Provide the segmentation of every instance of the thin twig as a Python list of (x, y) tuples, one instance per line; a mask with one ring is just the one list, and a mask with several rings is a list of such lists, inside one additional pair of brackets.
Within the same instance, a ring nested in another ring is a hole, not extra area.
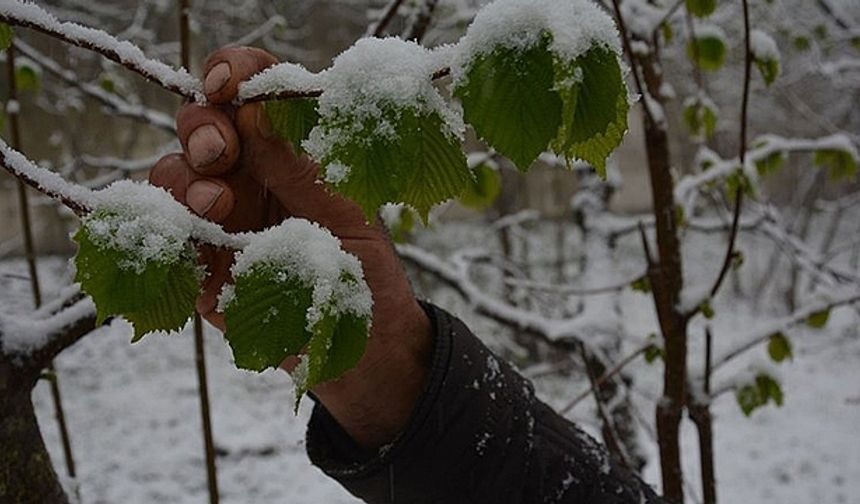
[(607, 371), (593, 382), (595, 383), (589, 389), (582, 392), (578, 395), (565, 406), (558, 411), (563, 415), (567, 413), (584, 400), (592, 393), (623, 370), (628, 365), (633, 362), (641, 355), (647, 351), (652, 345), (648, 344), (640, 347), (619, 361), (613, 368)]
[(613, 9), (615, 13), (624, 49), (630, 62), (631, 70), (637, 90), (643, 101), (642, 105), (647, 117), (652, 124), (656, 124), (655, 117), (650, 108), (647, 98), (647, 92), (640, 79), (637, 62), (629, 40), (629, 34), (620, 9), (619, 0), (612, 0)]
[[(744, 25), (745, 47), (745, 65), (740, 124), (739, 155), (742, 171), (746, 165), (747, 143), (748, 110), (752, 63), (752, 55), (750, 29), (749, 9), (747, 0), (742, 0)], [(710, 296), (714, 297), (718, 292), (725, 279), (733, 261), (743, 199), (743, 184), (739, 183), (735, 193), (735, 201), (732, 226), (724, 260), (719, 274), (710, 291)]]
[[(22, 232), (29, 277), (34, 304), (34, 308), (38, 310), (42, 304), (41, 290), (37, 266), (37, 262), (26, 183), (20, 178), (16, 180), (17, 185)], [(52, 359), (47, 365), (48, 371), (54, 376), (49, 385), (63, 451), (68, 476), (72, 479), (76, 477), (75, 463), (60, 390), (56, 371)], [(9, 47), (6, 53), (7, 59), (8, 101), (18, 103), (15, 60), (15, 47)], [(9, 125), (10, 141), (14, 149), (20, 149), (22, 144), (19, 119), (21, 110), (9, 114)]]
[(389, 4), (386, 6), (382, 16), (379, 20), (374, 22), (369, 25), (364, 36), (381, 37), (397, 13), (404, 0), (390, 0)]

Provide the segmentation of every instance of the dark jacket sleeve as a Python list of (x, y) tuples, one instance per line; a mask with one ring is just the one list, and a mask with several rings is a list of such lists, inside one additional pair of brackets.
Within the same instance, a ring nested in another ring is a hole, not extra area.
[(485, 347), (462, 322), (437, 307), (424, 305), (433, 324), (435, 340), (432, 366), (426, 387), (415, 408), (407, 428), (392, 444), (370, 454), (359, 449), (320, 403), (316, 405), (307, 432), (307, 449), (312, 462), (354, 495), (369, 503), (402, 503), (407, 504), (446, 503), (529, 504), (533, 503), (632, 504), (661, 502), (647, 485), (618, 465), (597, 442), (536, 398), (531, 384)]

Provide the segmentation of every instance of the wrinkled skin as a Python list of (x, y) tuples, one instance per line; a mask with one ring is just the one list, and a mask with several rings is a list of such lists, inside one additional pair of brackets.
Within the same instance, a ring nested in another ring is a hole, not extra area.
[[(150, 183), (168, 189), (175, 198), (200, 216), (221, 224), (229, 232), (262, 230), (289, 217), (305, 218), (327, 228), (342, 241), (343, 248), (360, 259), (374, 299), (372, 334), (361, 362), (338, 380), (319, 385), (313, 391), (346, 431), (360, 444), (371, 449), (392, 441), (405, 425), (426, 378), (431, 339), (429, 321), (415, 298), (394, 250), (381, 226), (367, 224), (357, 204), (333, 193), (317, 181), (319, 165), (305, 155), (299, 156), (291, 145), (273, 133), (261, 103), (251, 103), (236, 107), (232, 105), (240, 82), (277, 62), (272, 55), (255, 48), (224, 48), (209, 56), (204, 68), (204, 89), (210, 104), (203, 106), (189, 102), (180, 109), (175, 123), (183, 151), (162, 157), (150, 171)], [(196, 310), (210, 323), (224, 331), (224, 316), (215, 310), (217, 296), (224, 282), (229, 282), (234, 251), (201, 246), (198, 253), (209, 274), (203, 284)], [(287, 359), (281, 367), (291, 370), (296, 364), (295, 357)]]

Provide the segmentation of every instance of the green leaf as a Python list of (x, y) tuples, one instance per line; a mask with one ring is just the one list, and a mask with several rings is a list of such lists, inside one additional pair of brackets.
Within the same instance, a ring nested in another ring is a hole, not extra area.
[(564, 155), (569, 161), (575, 158), (585, 160), (594, 166), (601, 177), (606, 177), (606, 160), (613, 150), (619, 146), (627, 130), (628, 97), (617, 56), (611, 51), (602, 47), (594, 47), (573, 62), (561, 62), (556, 64), (556, 87), (563, 101), (563, 112), (561, 128), (552, 148), (558, 154)]
[(809, 50), (811, 46), (811, 43), (809, 38), (805, 36), (798, 36), (793, 39), (793, 45), (796, 50), (801, 52)]
[(346, 314), (340, 318), (330, 315), (326, 315), (314, 326), (313, 333), (309, 341), (306, 355), (302, 357), (306, 371), (306, 376), (298, 376), (295, 407), (297, 411), (301, 399), (305, 393), (316, 385), (342, 376), (345, 372), (357, 365), (365, 351), (367, 338), (367, 320), (350, 314)]
[(442, 119), (435, 113), (423, 115), (410, 109), (400, 111), (390, 109), (382, 111), (396, 133), (392, 136), (373, 135), (376, 125), (367, 123), (354, 134), (344, 138), (331, 149), (328, 159), (323, 160), (326, 179), (338, 192), (360, 204), (368, 221), (374, 219), (378, 208), (385, 203), (402, 203), (414, 207), (426, 224), (429, 211), (434, 205), (460, 195), (472, 178), (459, 140), (445, 131)]
[(772, 377), (764, 373), (759, 373), (755, 378), (754, 382), (743, 386), (736, 391), (736, 399), (741, 409), (746, 416), (750, 416), (752, 412), (772, 401), (778, 406), (782, 405), (784, 401), (784, 396), (780, 384)]
[(226, 330), (225, 336), (233, 351), (235, 362), (238, 368), (259, 371), (278, 367), (286, 357), (298, 354), (310, 340), (312, 334), (307, 329), (307, 311), (312, 303), (312, 287), (304, 284), (297, 277), (280, 275), (273, 267), (259, 266), (235, 279), (233, 297), (224, 310)]
[(389, 234), (392, 240), (396, 243), (407, 243), (409, 234), (415, 229), (416, 223), (414, 210), (406, 206), (396, 206), (396, 215), (392, 215), (383, 219), (388, 228)]
[(716, 8), (716, 0), (686, 0), (686, 7), (690, 13), (697, 17), (706, 17), (712, 14)]
[(689, 42), (687, 48), (688, 57), (701, 68), (706, 71), (717, 71), (724, 65), (727, 49), (724, 42), (720, 37), (708, 35), (697, 35), (697, 37)]
[(80, 282), (82, 290), (92, 297), (97, 309), (97, 324), (112, 316), (122, 316), (134, 326), (134, 342), (153, 331), (178, 331), (194, 313), (196, 299), (199, 293), (198, 281), (200, 276), (194, 258), (193, 250), (189, 247), (188, 252), (172, 262), (148, 261), (141, 270), (128, 266), (130, 253), (100, 245), (92, 241), (86, 222), (73, 237), (80, 247), (75, 258), (76, 271), (75, 281)]
[(8, 24), (4, 23), (0, 23), (0, 50), (5, 50), (11, 47), (14, 34), (13, 30)]
[(15, 79), (18, 90), (22, 92), (37, 91), (40, 85), (40, 73), (33, 67), (25, 63), (21, 63), (16, 65)]
[(703, 316), (707, 319), (713, 319), (715, 313), (711, 303), (710, 298), (700, 304), (699, 308)]
[(709, 100), (697, 99), (687, 101), (683, 113), (683, 121), (694, 137), (705, 138), (711, 138), (715, 132), (717, 121), (717, 112), (714, 105)]
[(317, 111), (318, 100), (314, 98), (303, 98), (299, 99), (266, 101), (265, 109), (273, 130), (278, 135), (291, 143), (298, 154), (302, 154), (306, 152), (302, 146), (303, 141), (307, 139), (312, 129), (318, 124), (320, 117)]
[(630, 286), (633, 291), (644, 293), (651, 293), (651, 286), (649, 278), (647, 276), (643, 276), (631, 282)]
[(833, 180), (846, 179), (850, 179), (856, 177), (858, 169), (858, 161), (848, 150), (834, 149), (824, 149), (816, 152), (814, 161), (816, 165), (829, 169), (829, 175)]
[(765, 157), (755, 160), (756, 169), (759, 175), (763, 177), (774, 174), (784, 165), (787, 157), (785, 153), (781, 151), (771, 153)]
[(830, 309), (826, 309), (812, 314), (806, 319), (806, 324), (812, 328), (817, 329), (821, 329), (825, 327), (829, 319), (830, 313)]
[(776, 362), (782, 362), (786, 359), (793, 359), (792, 347), (790, 341), (783, 332), (777, 332), (770, 336), (768, 343), (768, 353), (772, 360)]
[(755, 195), (755, 189), (749, 178), (743, 170), (737, 169), (730, 174), (726, 179), (727, 194), (730, 200), (734, 201), (734, 199), (739, 189), (740, 189), (743, 195), (753, 198)]
[(479, 166), (473, 171), (475, 176), (474, 180), (470, 181), (467, 185), (465, 190), (459, 199), (460, 203), (467, 207), (477, 210), (483, 210), (491, 206), (495, 201), (501, 192), (501, 187), (502, 183), (499, 171), (484, 164)]
[(496, 150), (511, 160), (521, 171), (525, 172), (557, 135), (562, 122), (562, 99), (555, 89), (554, 58), (549, 49), (550, 37), (545, 35), (540, 43), (522, 51), (501, 47), (488, 54), (478, 57), (472, 64), (467, 73), (466, 79), (455, 88), (454, 93), (462, 102), (465, 120), (472, 125), (478, 135)]
[(770, 86), (776, 79), (779, 76), (781, 68), (780, 63), (778, 60), (770, 58), (766, 59), (760, 59), (756, 58), (754, 61), (765, 82), (766, 86)]

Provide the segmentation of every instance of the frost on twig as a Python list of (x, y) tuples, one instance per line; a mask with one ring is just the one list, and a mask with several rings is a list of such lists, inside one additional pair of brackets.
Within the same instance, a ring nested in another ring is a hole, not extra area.
[(201, 82), (183, 69), (178, 70), (162, 62), (147, 57), (140, 48), (128, 41), (122, 41), (104, 31), (69, 22), (61, 22), (48, 12), (35, 4), (16, 0), (0, 0), (0, 21), (13, 25), (31, 28), (74, 45), (94, 51), (160, 85), (168, 90), (199, 102), (205, 101)]

